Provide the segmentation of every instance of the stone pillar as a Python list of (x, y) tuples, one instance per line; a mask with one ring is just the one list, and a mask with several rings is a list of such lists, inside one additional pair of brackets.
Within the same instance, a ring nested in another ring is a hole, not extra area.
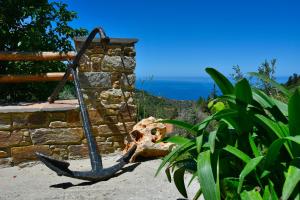
[[(79, 72), (78, 73), (86, 106), (87, 106), (93, 129), (93, 133), (96, 139), (99, 149), (101, 153), (109, 153), (124, 147), (124, 138), (132, 128), (136, 121), (136, 107), (133, 100), (133, 96), (135, 80), (135, 76), (134, 71), (136, 66), (135, 55), (136, 55), (134, 46), (137, 41), (136, 39), (117, 39), (111, 38), (109, 45), (105, 47), (101, 45), (99, 39), (94, 39), (92, 43), (80, 60)], [(77, 51), (81, 48), (86, 38), (75, 38), (75, 44)]]

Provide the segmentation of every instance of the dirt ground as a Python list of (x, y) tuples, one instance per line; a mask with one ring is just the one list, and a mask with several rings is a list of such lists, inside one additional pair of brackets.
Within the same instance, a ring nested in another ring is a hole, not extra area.
[[(33, 200), (36, 199), (88, 199), (111, 200), (149, 200), (184, 199), (178, 191), (173, 183), (169, 183), (163, 170), (159, 177), (153, 177), (160, 163), (160, 159), (141, 162), (140, 164), (129, 164), (127, 170), (123, 173), (106, 181), (91, 184), (90, 182), (64, 177), (58, 176), (44, 165), (40, 163), (34, 163), (30, 166), (22, 167), (12, 167), (0, 169), (0, 200), (27, 199)], [(83, 160), (74, 160), (70, 161), (70, 168), (74, 170), (88, 170), (90, 167), (89, 159)], [(103, 158), (104, 167), (112, 166), (119, 156), (115, 155), (111, 155)], [(191, 199), (198, 189), (198, 185), (195, 181), (188, 189), (189, 198)], [(189, 181), (190, 176), (188, 174), (185, 182)]]

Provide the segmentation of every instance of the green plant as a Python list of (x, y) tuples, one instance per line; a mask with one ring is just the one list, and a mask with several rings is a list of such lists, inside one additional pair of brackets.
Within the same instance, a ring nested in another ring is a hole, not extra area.
[[(164, 120), (163, 123), (171, 123), (191, 132), (195, 138), (187, 138), (180, 136), (174, 136), (163, 140), (175, 143), (177, 147), (166, 156), (159, 167), (156, 174), (165, 166), (167, 176), (170, 182), (172, 173), (176, 187), (183, 196), (187, 197), (183, 176), (186, 170), (193, 174), (192, 180), (197, 178), (201, 186), (194, 199), (198, 198), (202, 193), (207, 200), (224, 199), (240, 199), (244, 200), (253, 199), (300, 199), (300, 161), (299, 157), (300, 153), (300, 91), (291, 92), (281, 85), (273, 81), (269, 82), (290, 99), (286, 104), (267, 95), (259, 89), (251, 88), (247, 79), (241, 79), (234, 87), (227, 78), (213, 68), (207, 68), (206, 72), (213, 78), (223, 94), (217, 99), (227, 102), (228, 107), (215, 113), (196, 125), (174, 120)], [(214, 121), (218, 122), (215, 129), (209, 132), (206, 127)], [(251, 73), (259, 78), (264, 78), (261, 74)]]
[[(58, 51), (60, 52), (73, 50), (71, 39), (76, 36), (83, 36), (88, 32), (84, 29), (75, 29), (69, 26), (70, 22), (77, 18), (77, 14), (73, 11), (68, 10), (67, 4), (62, 3), (59, 1), (53, 1), (49, 2), (44, 0), (5, 0), (0, 2), (0, 51)], [(46, 100), (58, 83), (25, 83), (23, 84), (1, 84), (0, 89), (1, 95), (0, 102), (35, 101)], [(56, 61), (39, 61), (35, 62), (27, 61), (10, 62), (4, 61), (0, 61), (0, 74), (26, 74), (24, 75), (65, 71), (66, 67), (64, 63)]]

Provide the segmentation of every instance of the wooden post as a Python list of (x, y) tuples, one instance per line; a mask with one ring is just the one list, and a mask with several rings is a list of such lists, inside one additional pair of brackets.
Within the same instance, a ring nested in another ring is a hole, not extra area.
[[(54, 81), (60, 81), (64, 75), (64, 72), (59, 72), (55, 73), (49, 73), (33, 75), (0, 75), (0, 83), (14, 83), (31, 82), (35, 82)], [(68, 80), (73, 80), (73, 77), (70, 75), (68, 78)]]
[(72, 60), (75, 58), (76, 54), (76, 52), (72, 51), (64, 53), (58, 52), (18, 52), (4, 51), (0, 51), (0, 61), (57, 61)]

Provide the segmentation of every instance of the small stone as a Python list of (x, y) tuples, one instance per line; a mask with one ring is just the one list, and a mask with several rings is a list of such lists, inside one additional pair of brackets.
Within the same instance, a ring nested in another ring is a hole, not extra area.
[(53, 113), (49, 113), (49, 120), (52, 121), (65, 121), (66, 117), (66, 114), (63, 112), (51, 112)]
[(18, 131), (13, 131), (10, 135), (10, 132), (6, 131), (0, 131), (0, 148), (4, 148), (12, 146), (16, 146), (16, 145), (20, 144), (20, 141), (21, 143), (23, 137), (23, 133), (21, 133)]
[(19, 113), (17, 114), (13, 114), (12, 117), (12, 122), (14, 130), (16, 128), (22, 128), (27, 127), (28, 123), (28, 119), (29, 115), (28, 113)]
[(53, 121), (52, 123), (51, 121), (49, 127), (52, 128), (57, 128), (68, 127), (68, 123), (67, 122), (57, 121)]

